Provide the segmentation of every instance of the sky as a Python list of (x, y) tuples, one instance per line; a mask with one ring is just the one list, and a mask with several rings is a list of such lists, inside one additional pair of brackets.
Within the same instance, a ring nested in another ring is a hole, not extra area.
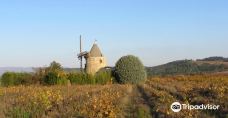
[(114, 66), (118, 59), (122, 56), (131, 54), (139, 57), (145, 66), (155, 66), (176, 60), (189, 59), (197, 59), (212, 56), (221, 56), (228, 57), (228, 1), (226, 0), (19, 0), (0, 0), (0, 67), (36, 67), (47, 66), (50, 62), (55, 60), (60, 63), (65, 67), (79, 67), (79, 62), (77, 58), (77, 53), (79, 53), (79, 36), (82, 35), (83, 41), (83, 50), (88, 52), (96, 39), (103, 54), (107, 59), (109, 66)]

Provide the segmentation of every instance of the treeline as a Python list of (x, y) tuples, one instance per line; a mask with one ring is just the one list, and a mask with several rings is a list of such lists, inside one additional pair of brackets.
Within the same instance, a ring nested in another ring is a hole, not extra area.
[(149, 67), (147, 68), (147, 72), (149, 76), (158, 76), (170, 75), (185, 74), (197, 74), (204, 73), (215, 72), (219, 72), (223, 71), (228, 70), (228, 67), (222, 64), (218, 65), (205, 63), (201, 64), (200, 65), (191, 60), (179, 60), (181, 61), (176, 61), (172, 62), (162, 65), (154, 67)]
[(202, 59), (197, 59), (197, 61), (219, 61), (228, 62), (228, 58), (226, 58), (218, 56), (213, 56), (215, 57), (210, 57)]
[(21, 85), (35, 84), (36, 82), (37, 81), (31, 73), (19, 73), (11, 72), (7, 72), (3, 74), (1, 78), (1, 85), (6, 86), (10, 86), (19, 85), (23, 84)]
[(1, 80), (1, 85), (3, 86), (7, 86), (26, 85), (35, 85), (33, 84), (40, 85), (57, 85), (76, 84), (105, 84), (114, 82), (112, 76), (111, 70), (102, 70), (95, 74), (96, 75), (91, 75), (81, 72), (67, 72), (62, 68), (60, 64), (54, 61), (54, 62), (51, 63), (49, 67), (43, 68), (37, 68), (34, 73), (22, 73), (10, 72), (6, 72), (2, 75)]
[(143, 64), (141, 62), (138, 58), (132, 55), (127, 55), (129, 56), (124, 56), (122, 57), (118, 60), (114, 69), (102, 69), (93, 75), (87, 74), (83, 72), (76, 70), (75, 71), (71, 69), (64, 70), (60, 64), (54, 61), (51, 63), (49, 67), (43, 68), (37, 68), (34, 73), (23, 73), (7, 72), (3, 74), (0, 80), (2, 86), (6, 86), (25, 85), (35, 85), (33, 84), (42, 85), (58, 85), (79, 84), (81, 85), (86, 84), (109, 84), (113, 83), (130, 84), (137, 84), (143, 82), (146, 78), (146, 74), (147, 74)]

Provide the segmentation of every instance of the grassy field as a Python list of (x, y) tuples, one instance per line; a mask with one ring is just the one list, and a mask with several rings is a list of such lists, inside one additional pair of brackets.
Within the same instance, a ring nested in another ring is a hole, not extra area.
[[(228, 117), (228, 75), (203, 75), (181, 76), (159, 77), (149, 78), (144, 85), (121, 85), (117, 84), (103, 85), (82, 85), (60, 86), (21, 86), (4, 88), (0, 88), (0, 118), (9, 117), (21, 117), (25, 118), (34, 117), (44, 118), (49, 117), (57, 117), (61, 118), (76, 117), (88, 117), (92, 118), (97, 117), (103, 117), (120, 118), (124, 117), (133, 118), (148, 118), (152, 117), (155, 118), (166, 117), (170, 118), (195, 117), (211, 118), (218, 117)], [(211, 104), (220, 105), (219, 109), (214, 111), (212, 110), (182, 110), (176, 114), (170, 109), (170, 105), (176, 101), (188, 104)]]

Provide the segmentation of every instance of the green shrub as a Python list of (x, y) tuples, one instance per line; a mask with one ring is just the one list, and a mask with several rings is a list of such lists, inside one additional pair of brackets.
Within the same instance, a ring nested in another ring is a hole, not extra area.
[(110, 83), (112, 82), (112, 78), (111, 71), (100, 71), (98, 72), (94, 75), (92, 75), (84, 73), (69, 73), (67, 79), (70, 80), (71, 83), (74, 84), (81, 84), (79, 85), (88, 84), (105, 84)]
[(96, 84), (103, 84), (112, 83), (112, 79), (113, 79), (112, 75), (112, 71), (110, 70), (101, 70), (95, 74), (95, 80)]
[(8, 86), (23, 85), (28, 85), (34, 83), (33, 79), (33, 75), (29, 73), (21, 73), (9, 72), (5, 72), (2, 76), (1, 81), (1, 85), (4, 86)]
[[(38, 68), (36, 68), (34, 69), (35, 73), (33, 78), (38, 82), (42, 84), (48, 84), (52, 83), (53, 84), (60, 81), (60, 84), (62, 80), (64, 84), (65, 80), (60, 79), (57, 81), (58, 80), (52, 80), (54, 81), (56, 82), (51, 82), (53, 81), (48, 79), (52, 78), (52, 77), (52, 76), (56, 76), (54, 75), (55, 73), (57, 77), (58, 75), (58, 78), (65, 78), (65, 73), (60, 63), (58, 63), (55, 61), (53, 61), (53, 63), (52, 61), (48, 67)], [(53, 77), (55, 79), (56, 79), (56, 77)], [(47, 82), (49, 83), (46, 83)]]
[(89, 75), (85, 73), (71, 73), (69, 74), (67, 79), (70, 80), (71, 83), (74, 84), (90, 84), (95, 83), (92, 77), (92, 75)]
[(44, 78), (44, 83), (48, 85), (62, 85), (67, 84), (67, 79), (64, 78), (58, 75), (58, 73), (54, 72), (49, 72)]
[(1, 85), (4, 86), (12, 86), (16, 84), (17, 83), (19, 82), (16, 82), (15, 78), (14, 77), (14, 73), (10, 72), (7, 72), (3, 74), (1, 80)]
[(117, 62), (115, 66), (115, 76), (117, 80), (119, 83), (123, 83), (126, 84), (124, 83), (136, 84), (142, 82), (146, 79), (146, 72), (145, 68), (142, 63), (139, 59), (139, 58), (132, 55), (127, 55), (129, 56), (124, 56), (120, 58)]
[(68, 79), (67, 81), (65, 74), (66, 75), (61, 65), (61, 64), (58, 63), (54, 61), (50, 63), (49, 67), (42, 69), (38, 70), (36, 75), (39, 75), (39, 77), (43, 77), (43, 79), (42, 83), (48, 85), (63, 85), (68, 83)]

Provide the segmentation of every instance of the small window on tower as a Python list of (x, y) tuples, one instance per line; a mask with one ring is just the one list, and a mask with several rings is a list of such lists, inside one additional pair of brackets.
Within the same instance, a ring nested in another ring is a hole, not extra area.
[(102, 63), (102, 59), (100, 59), (100, 63)]

